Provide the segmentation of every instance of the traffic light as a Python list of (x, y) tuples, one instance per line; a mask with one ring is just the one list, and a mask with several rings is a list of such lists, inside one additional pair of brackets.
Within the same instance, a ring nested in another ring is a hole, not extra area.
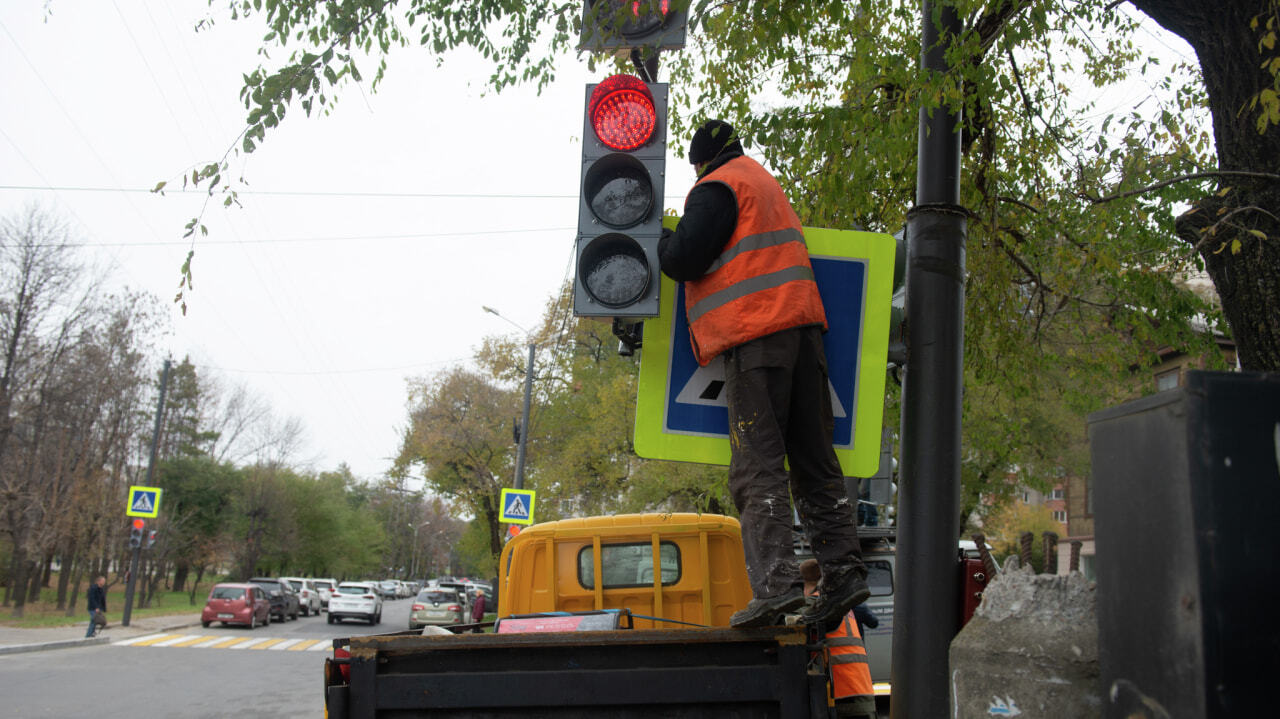
[(129, 548), (134, 549), (139, 549), (142, 545), (143, 535), (146, 523), (144, 519), (133, 519), (129, 542)]
[(145, 548), (149, 549), (153, 547), (157, 540), (157, 530), (152, 530), (147, 533)]
[(657, 317), (660, 283), (657, 246), (660, 237), (666, 149), (667, 84), (647, 83), (634, 75), (618, 74), (586, 87), (578, 235), (577, 234), (574, 315), (625, 318)]
[(905, 228), (894, 235), (896, 242), (893, 287), (890, 310), (890, 330), (888, 352), (888, 363), (892, 366), (901, 367), (906, 365), (906, 342), (905, 309), (906, 293), (905, 282), (908, 247)]
[(633, 48), (678, 49), (685, 46), (688, 0), (586, 0), (584, 4), (579, 49), (590, 52), (619, 51)]

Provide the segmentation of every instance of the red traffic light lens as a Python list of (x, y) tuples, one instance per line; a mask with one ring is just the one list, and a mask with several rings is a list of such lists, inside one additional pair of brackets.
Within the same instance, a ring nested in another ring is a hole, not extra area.
[(651, 91), (640, 78), (630, 75), (614, 75), (599, 83), (592, 92), (588, 105), (590, 123), (600, 141), (612, 149), (624, 151), (635, 150), (649, 141), (657, 125), (657, 112)]
[(132, 523), (133, 528), (137, 530), (141, 530), (145, 528), (145, 519), (134, 519)]

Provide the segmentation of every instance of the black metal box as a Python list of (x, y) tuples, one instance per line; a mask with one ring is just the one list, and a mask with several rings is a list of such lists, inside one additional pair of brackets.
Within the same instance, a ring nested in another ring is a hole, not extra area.
[(1231, 717), (1275, 714), (1275, 686), (1280, 677), (1280, 374), (1190, 372), (1185, 386), (1092, 414), (1088, 417), (1093, 473), (1100, 667), (1108, 717), (1161, 716), (1150, 704), (1154, 701), (1173, 717)]

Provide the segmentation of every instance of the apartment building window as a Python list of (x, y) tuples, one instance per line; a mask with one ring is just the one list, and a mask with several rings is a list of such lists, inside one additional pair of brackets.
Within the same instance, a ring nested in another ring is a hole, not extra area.
[(1061, 500), (1065, 499), (1065, 490), (1061, 488), (1054, 488), (1051, 493), (1051, 500)]
[(1022, 500), (1024, 504), (1030, 504), (1030, 491), (1022, 491)]
[(1156, 381), (1157, 391), (1163, 391), (1175, 389), (1179, 386), (1179, 369), (1174, 369), (1156, 375)]
[(1067, 523), (1067, 512), (1064, 510), (1056, 510), (1052, 513), (1055, 521), (1062, 523)]

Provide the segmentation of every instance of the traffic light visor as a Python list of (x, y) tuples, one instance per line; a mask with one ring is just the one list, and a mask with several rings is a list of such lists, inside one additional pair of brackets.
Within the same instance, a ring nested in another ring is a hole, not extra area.
[(588, 110), (591, 125), (598, 139), (606, 146), (616, 150), (627, 151), (635, 150), (648, 142), (652, 136), (657, 124), (657, 113), (653, 96), (647, 85), (637, 76), (621, 74), (607, 78), (596, 86), (589, 99)]
[(606, 226), (617, 229), (632, 227), (646, 220), (652, 211), (655, 201), (652, 180), (648, 171), (641, 162), (632, 156), (619, 153), (614, 153), (606, 156), (592, 164), (586, 172), (582, 189), (584, 198), (593, 217)]
[(594, 238), (583, 250), (580, 256), (578, 270), (582, 285), (594, 300), (605, 307), (614, 308), (626, 307), (642, 298), (648, 289), (651, 275), (649, 264), (642, 246), (632, 238), (619, 233), (607, 233)]

